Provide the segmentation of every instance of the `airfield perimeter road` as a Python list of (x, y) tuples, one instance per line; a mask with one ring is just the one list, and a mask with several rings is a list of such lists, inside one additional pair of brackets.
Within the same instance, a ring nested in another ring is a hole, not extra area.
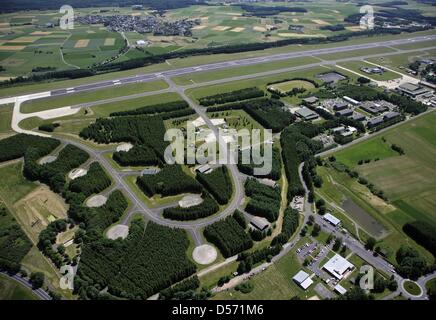
[(436, 35), (428, 35), (426, 36), (412, 37), (405, 39), (401, 39), (344, 46), (339, 46), (331, 48), (308, 50), (257, 57), (201, 65), (175, 69), (159, 72), (143, 74), (117, 79), (104, 81), (51, 91), (51, 96), (59, 96), (74, 93), (93, 90), (130, 83), (155, 81), (163, 77), (172, 77), (201, 72), (227, 69), (244, 66), (249, 66), (257, 64), (285, 60), (294, 58), (325, 54), (333, 54), (343, 52), (368, 49), (380, 47), (390, 47), (405, 44), (409, 44), (426, 41), (436, 40)]

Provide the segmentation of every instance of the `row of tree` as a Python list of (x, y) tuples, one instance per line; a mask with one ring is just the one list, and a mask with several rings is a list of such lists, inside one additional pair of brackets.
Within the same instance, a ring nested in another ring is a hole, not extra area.
[(114, 112), (110, 114), (111, 117), (116, 116), (142, 115), (151, 115), (161, 113), (171, 112), (173, 111), (185, 109), (189, 107), (188, 103), (184, 101), (174, 101), (160, 104), (150, 105), (137, 108), (132, 110), (124, 111)]
[(87, 197), (94, 193), (98, 193), (109, 187), (111, 184), (111, 180), (108, 176), (105, 171), (98, 162), (93, 162), (90, 166), (88, 171), (86, 175), (75, 179), (70, 182), (69, 187), (71, 191), (84, 194), (86, 198)]
[(197, 173), (196, 178), (205, 188), (217, 201), (221, 205), (227, 204), (230, 199), (232, 195), (232, 182), (230, 177), (226, 166), (220, 166), (212, 171), (211, 173), (205, 174), (201, 173)]
[(290, 112), (283, 110), (284, 105), (280, 100), (265, 98), (255, 99), (232, 103), (214, 107), (210, 107), (206, 110), (209, 112), (214, 112), (228, 110), (243, 110), (264, 127), (270, 129), (274, 132), (279, 132), (295, 120), (295, 116)]
[(272, 222), (277, 220), (279, 214), (281, 198), (280, 191), (278, 187), (271, 187), (263, 184), (252, 178), (248, 178), (245, 184), (245, 193), (250, 199), (245, 209), (248, 212), (254, 215), (265, 217), (268, 221)]
[(280, 152), (279, 148), (272, 148), (272, 157), (271, 170), (268, 174), (264, 175), (255, 175), (254, 168), (260, 168), (265, 164), (256, 165), (253, 161), (252, 155), (250, 152), (250, 163), (246, 164), (242, 162), (242, 153), (241, 151), (238, 157), (238, 170), (242, 173), (253, 176), (261, 178), (265, 178), (275, 180), (275, 181), (279, 180), (281, 176), (282, 164)]
[(219, 104), (223, 104), (232, 102), (239, 101), (256, 98), (265, 96), (265, 93), (257, 87), (249, 87), (251, 88), (246, 88), (229, 92), (216, 94), (211, 96), (207, 96), (199, 99), (200, 104), (204, 106), (210, 106)]
[(159, 194), (165, 196), (175, 195), (185, 193), (202, 193), (203, 189), (202, 185), (192, 177), (183, 172), (181, 165), (168, 165), (163, 167), (161, 171), (156, 174), (150, 175), (144, 175), (138, 178), (136, 182), (139, 187), (147, 196), (151, 197), (154, 195)]
[(208, 226), (204, 230), (204, 235), (207, 240), (212, 243), (218, 247), (223, 256), (227, 258), (237, 254), (250, 248), (253, 246), (253, 242), (250, 237), (240, 225), (233, 216), (229, 216), (225, 218)]
[(299, 212), (296, 210), (289, 207), (285, 209), (282, 224), (282, 228), (280, 234), (273, 238), (272, 243), (271, 243), (273, 246), (277, 244), (283, 245), (288, 242), (291, 237), (296, 231), (298, 229), (299, 223)]
[(173, 207), (164, 209), (163, 213), (163, 217), (169, 219), (182, 221), (187, 220), (194, 220), (207, 217), (214, 214), (219, 211), (219, 206), (217, 203), (209, 194), (205, 193), (203, 196), (203, 202), (197, 205), (185, 208), (186, 207)]
[(83, 246), (80, 263), (75, 280), (75, 291), (83, 299), (99, 298), (101, 289), (106, 288), (108, 293), (115, 296), (130, 299), (144, 299), (192, 275), (196, 269), (195, 265), (187, 258), (186, 251), (190, 245), (185, 230), (171, 228), (156, 224), (148, 221), (146, 228), (142, 219), (136, 219), (131, 224), (128, 237), (124, 240), (108, 240), (101, 237)]
[(419, 221), (415, 221), (407, 223), (403, 226), (403, 231), (410, 237), (433, 254), (434, 257), (436, 257), (436, 228), (432, 225), (422, 221), (418, 220)]

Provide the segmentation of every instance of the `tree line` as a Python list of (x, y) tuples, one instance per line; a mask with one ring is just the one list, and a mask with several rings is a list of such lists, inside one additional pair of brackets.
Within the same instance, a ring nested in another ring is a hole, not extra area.
[(204, 106), (209, 106), (228, 103), (238, 101), (256, 98), (262, 97), (266, 94), (263, 91), (256, 87), (249, 87), (251, 88), (246, 88), (229, 92), (224, 93), (220, 93), (215, 95), (203, 97), (199, 99), (199, 103)]
[(163, 217), (169, 219), (182, 221), (189, 220), (194, 220), (207, 217), (214, 214), (219, 211), (219, 206), (215, 200), (209, 194), (205, 192), (202, 196), (203, 202), (197, 205), (185, 208), (179, 206), (175, 207), (165, 208), (163, 212)]
[(74, 192), (81, 193), (86, 197), (90, 196), (91, 194), (98, 193), (108, 188), (111, 184), (111, 180), (108, 176), (105, 171), (98, 162), (93, 162), (90, 166), (88, 171), (85, 176), (79, 177), (73, 180), (69, 184), (69, 189)]
[(226, 258), (230, 257), (248, 249), (249, 249), (253, 246), (253, 242), (250, 237), (240, 225), (233, 216), (228, 216), (226, 218), (207, 226), (204, 230), (204, 235), (207, 240), (217, 246), (222, 254)]
[(280, 195), (280, 191), (278, 187), (271, 187), (263, 184), (252, 178), (248, 178), (245, 183), (245, 194), (250, 198), (245, 209), (248, 212), (254, 215), (265, 217), (268, 221), (272, 222), (276, 220), (279, 214), (281, 197)]
[(221, 205), (227, 204), (230, 199), (232, 195), (232, 182), (230, 177), (226, 166), (221, 166), (214, 169), (211, 173), (205, 174), (198, 172), (195, 177), (217, 201)]

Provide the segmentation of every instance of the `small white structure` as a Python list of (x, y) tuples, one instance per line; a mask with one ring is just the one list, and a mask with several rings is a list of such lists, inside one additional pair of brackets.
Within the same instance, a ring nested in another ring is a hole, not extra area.
[(221, 118), (217, 118), (219, 119), (211, 119), (212, 124), (215, 126), (222, 126), (226, 124), (225, 120)]
[(199, 117), (198, 118), (194, 120), (191, 122), (194, 127), (200, 127), (205, 125), (205, 120), (204, 122), (203, 118)]
[(122, 144), (118, 146), (117, 146), (116, 150), (117, 152), (124, 151), (122, 152), (127, 152), (134, 147), (133, 146), (131, 143), (124, 143)]
[(334, 290), (338, 293), (342, 295), (346, 293), (347, 291), (346, 289), (339, 284), (337, 284), (334, 288)]
[(337, 254), (327, 262), (323, 267), (323, 268), (336, 278), (339, 280), (343, 279), (347, 274), (350, 271), (354, 269), (354, 265), (352, 264), (347, 260), (341, 256)]
[(145, 40), (137, 40), (136, 43), (136, 45), (140, 46), (144, 46), (148, 44), (147, 43)]
[(352, 104), (352, 105), (356, 105), (360, 104), (360, 102), (347, 96), (343, 96), (343, 99)]
[(310, 277), (309, 274), (302, 270), (300, 270), (293, 278), (294, 282), (296, 282), (299, 286), (305, 290), (310, 287), (313, 283), (313, 281)]
[(331, 224), (336, 227), (340, 225), (341, 223), (341, 221), (337, 218), (331, 214), (330, 213), (326, 213), (323, 217), (323, 219)]
[(195, 171), (199, 172), (200, 173), (207, 174), (213, 171), (212, 170), (212, 169), (210, 165), (208, 164), (203, 164), (205, 165), (200, 165), (197, 167), (196, 167)]
[(180, 207), (185, 208), (187, 208), (201, 204), (203, 201), (203, 200), (200, 195), (194, 194), (192, 195), (187, 195), (182, 198), (178, 203)]

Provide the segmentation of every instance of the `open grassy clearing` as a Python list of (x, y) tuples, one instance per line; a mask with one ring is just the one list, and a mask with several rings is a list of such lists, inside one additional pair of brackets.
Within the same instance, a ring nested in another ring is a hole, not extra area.
[(14, 105), (11, 104), (0, 107), (0, 138), (3, 136), (13, 133), (13, 132), (11, 128), (11, 124), (12, 116), (13, 106)]
[(302, 88), (306, 90), (311, 90), (315, 88), (315, 87), (311, 82), (302, 80), (289, 80), (291, 81), (287, 81), (270, 85), (269, 88), (273, 88), (279, 91), (280, 92), (285, 93), (294, 89), (298, 88)]
[[(337, 160), (346, 164), (366, 178), (378, 188), (384, 191), (389, 200), (389, 204), (385, 204), (382, 200), (370, 195), (368, 190), (366, 198), (363, 192), (365, 187), (352, 180), (344, 173), (339, 173), (332, 169), (326, 170), (329, 177), (322, 172), (324, 181), (331, 179), (336, 183), (328, 191), (321, 189), (328, 197), (338, 204), (342, 198), (351, 196), (366, 211), (389, 228), (390, 234), (381, 241), (380, 245), (388, 254), (389, 260), (395, 263), (394, 254), (401, 244), (408, 244), (417, 248), (428, 260), (432, 261), (432, 255), (419, 246), (402, 232), (402, 227), (405, 223), (416, 220), (422, 220), (432, 225), (436, 224), (435, 206), (436, 182), (433, 178), (436, 174), (435, 167), (436, 145), (433, 138), (435, 133), (436, 113), (431, 113), (392, 129), (381, 135), (387, 142), (383, 142), (379, 136), (341, 151), (337, 153)], [(402, 147), (405, 151), (405, 155), (391, 154), (390, 145), (394, 143)], [(380, 160), (361, 165), (356, 164), (361, 159), (373, 159), (378, 157)], [(377, 200), (368, 201), (372, 198)]]
[(200, 98), (220, 93), (228, 92), (242, 89), (252, 87), (258, 87), (263, 90), (265, 90), (268, 83), (278, 81), (285, 80), (297, 77), (301, 77), (315, 80), (315, 76), (320, 73), (324, 72), (329, 71), (329, 68), (321, 67), (317, 67), (304, 70), (289, 72), (281, 73), (276, 75), (263, 77), (259, 77), (251, 79), (238, 81), (229, 82), (224, 84), (215, 85), (193, 89), (187, 90), (187, 94), (191, 97), (197, 100)]
[(11, 161), (0, 165), (0, 175), (3, 181), (7, 181), (7, 184), (3, 183), (0, 186), (0, 196), (4, 201), (8, 207), (9, 207), (17, 201), (32, 191), (38, 186), (38, 185), (25, 179), (22, 174), (23, 161)]
[(167, 83), (162, 80), (158, 80), (158, 81), (142, 83), (137, 83), (129, 84), (86, 92), (73, 94), (59, 97), (51, 97), (38, 99), (29, 101), (22, 104), (21, 109), (22, 113), (31, 113), (60, 107), (76, 105), (83, 103), (96, 101), (140, 93), (165, 89), (168, 87)]
[(14, 280), (4, 275), (0, 275), (0, 300), (38, 300), (37, 296), (32, 293), (31, 290)]
[(393, 47), (396, 48), (406, 50), (408, 50), (420, 48), (425, 48), (434, 47), (436, 42), (428, 40), (430, 41), (415, 42), (411, 42), (407, 44), (403, 44), (395, 46)]
[[(407, 38), (411, 36), (409, 33), (397, 35), (391, 35), (376, 37), (358, 38), (346, 41), (336, 43), (321, 45), (294, 45), (257, 51), (231, 54), (221, 54), (191, 57), (182, 59), (177, 59), (169, 60), (168, 63), (163, 63), (145, 67), (129, 70), (94, 76), (85, 78), (52, 82), (24, 85), (13, 87), (0, 89), (0, 97), (15, 95), (72, 87), (83, 84), (106, 80), (115, 79), (122, 77), (135, 75), (140, 73), (155, 72), (183, 66), (190, 66), (208, 63), (238, 59), (250, 57), (255, 57), (264, 56), (272, 54), (332, 47), (344, 46), (348, 45), (373, 42), (374, 41), (383, 41), (395, 39)], [(432, 34), (432, 30), (429, 31), (417, 32), (412, 35), (416, 36)]]
[(337, 65), (344, 67), (360, 74), (365, 77), (367, 77), (374, 80), (381, 81), (386, 81), (401, 78), (401, 75), (397, 73), (390, 71), (387, 70), (381, 74), (367, 73), (361, 70), (361, 68), (367, 68), (365, 67), (372, 68), (377, 66), (370, 64), (363, 61), (349, 61), (347, 62), (342, 62)]

